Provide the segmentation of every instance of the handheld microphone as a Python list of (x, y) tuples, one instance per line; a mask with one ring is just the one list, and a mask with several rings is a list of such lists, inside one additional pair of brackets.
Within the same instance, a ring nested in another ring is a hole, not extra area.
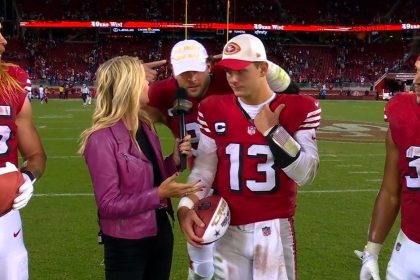
[[(189, 113), (192, 107), (192, 102), (186, 99), (187, 97), (187, 93), (185, 89), (183, 88), (178, 87), (176, 91), (176, 95), (173, 107), (173, 112), (174, 116), (178, 116), (179, 120), (179, 135), (181, 142), (187, 134), (186, 132), (185, 115)], [(180, 171), (182, 171), (186, 169), (187, 165), (187, 155), (183, 154), (180, 154)]]

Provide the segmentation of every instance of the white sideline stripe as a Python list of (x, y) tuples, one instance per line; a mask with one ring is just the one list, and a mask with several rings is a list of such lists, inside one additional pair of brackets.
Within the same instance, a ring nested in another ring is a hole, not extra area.
[(336, 159), (321, 159), (322, 162), (341, 162), (344, 160)]
[(346, 190), (323, 190), (305, 191), (298, 191), (298, 194), (303, 193), (349, 193), (366, 192), (377, 192), (380, 190), (378, 189), (348, 189)]
[(378, 171), (351, 171), (347, 173), (351, 174), (376, 174), (381, 172)]
[(83, 156), (81, 155), (73, 155), (71, 156), (48, 156), (47, 155), (48, 159), (61, 159), (76, 158), (83, 158)]
[(337, 167), (362, 167), (362, 165), (358, 164), (349, 164), (345, 165), (337, 165)]
[(85, 121), (78, 121), (74, 119), (62, 119), (58, 120), (52, 119), (43, 119), (37, 122), (41, 123), (42, 122), (43, 124), (46, 123), (50, 124), (55, 123), (59, 124), (71, 122), (71, 124), (78, 124), (76, 123), (87, 125), (87, 126), (90, 124)]
[(69, 114), (67, 115), (46, 115), (36, 117), (39, 119), (73, 119), (74, 117), (73, 115)]
[(80, 138), (73, 137), (75, 138), (42, 138), (42, 141), (62, 141), (60, 140), (67, 141), (73, 140), (77, 140)]
[(384, 145), (384, 141), (370, 141), (369, 143), (369, 139), (363, 139), (367, 142), (363, 142), (347, 141), (330, 140), (326, 139), (317, 139), (318, 142), (329, 142), (333, 143), (348, 144), (364, 144), (362, 145), (371, 144), (379, 144)]
[(36, 128), (44, 130), (48, 129), (55, 130), (76, 130), (81, 131), (83, 130), (79, 127), (52, 127), (54, 126), (49, 127), (44, 125), (45, 126), (39, 126)]
[(86, 106), (85, 108), (77, 109), (68, 109), (64, 111), (73, 112), (78, 112), (81, 111), (79, 112), (86, 111), (87, 111), (86, 108), (87, 110)]
[(380, 156), (385, 156), (385, 153), (375, 154), (343, 154), (323, 154), (321, 151), (320, 153), (321, 157), (325, 156), (328, 157), (360, 157), (373, 156), (371, 157)]
[[(378, 189), (348, 189), (346, 190), (314, 190), (308, 191), (302, 190), (304, 191), (298, 191), (299, 195), (301, 193), (347, 193), (368, 192), (377, 192), (380, 190)], [(38, 193), (33, 195), (33, 196), (38, 197), (78, 197), (89, 196), (93, 196), (93, 194), (91, 193)]]
[(91, 193), (37, 193), (39, 194), (35, 194), (32, 196), (41, 197), (69, 197), (86, 196), (93, 196), (93, 194)]
[(64, 102), (62, 103), (67, 102), (65, 103), (70, 102), (81, 102), (81, 99), (79, 98), (72, 98), (70, 99), (49, 99), (49, 102)]

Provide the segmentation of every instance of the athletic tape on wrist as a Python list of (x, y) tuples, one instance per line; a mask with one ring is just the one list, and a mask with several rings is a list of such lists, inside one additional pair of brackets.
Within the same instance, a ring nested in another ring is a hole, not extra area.
[(273, 126), (271, 127), (264, 132), (263, 135), (265, 137), (267, 137), (273, 129), (275, 126)]
[(378, 256), (382, 247), (382, 244), (376, 243), (369, 241), (368, 241), (365, 247), (365, 251), (370, 252), (368, 253), (375, 254), (377, 256)]
[(194, 206), (194, 202), (188, 197), (182, 197), (179, 202), (178, 207), (179, 210), (182, 207), (187, 207), (188, 209), (192, 209)]

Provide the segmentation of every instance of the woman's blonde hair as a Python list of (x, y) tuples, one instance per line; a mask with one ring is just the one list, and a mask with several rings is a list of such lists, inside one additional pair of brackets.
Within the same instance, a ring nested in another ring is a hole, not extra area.
[(139, 120), (145, 122), (153, 128), (152, 122), (145, 111), (140, 110), (140, 96), (147, 82), (145, 76), (145, 70), (139, 59), (135, 57), (123, 56), (117, 56), (103, 63), (98, 69), (96, 75), (96, 106), (92, 118), (92, 126), (81, 133), (80, 139), (80, 146), (79, 153), (83, 154), (88, 140), (92, 133), (103, 128), (109, 127), (123, 119), (129, 124), (131, 133), (134, 140), (139, 124)]

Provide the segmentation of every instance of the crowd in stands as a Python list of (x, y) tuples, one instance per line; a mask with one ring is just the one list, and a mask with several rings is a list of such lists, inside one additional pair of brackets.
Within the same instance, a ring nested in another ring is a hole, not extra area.
[[(39, 32), (24, 30), (23, 39), (9, 39), (9, 47), (4, 59), (18, 62), (27, 69), (31, 79), (39, 80), (48, 85), (56, 85), (92, 83), (98, 65), (115, 55), (134, 55), (146, 61), (169, 59), (169, 52), (174, 43), (182, 38), (167, 34), (135, 36), (116, 39), (80, 30), (67, 30), (58, 36), (50, 30), (47, 36), (39, 36), (43, 31)], [(403, 59), (408, 44), (398, 38), (390, 41), (378, 37), (371, 41), (373, 35), (361, 34), (323, 38), (319, 37), (308, 40), (295, 39), (287, 41), (285, 37), (299, 37), (299, 35), (268, 36), (264, 37), (270, 59), (285, 68), (293, 79), (301, 83), (317, 85), (327, 83), (338, 85), (345, 83), (371, 84), (388, 71), (402, 70), (408, 63)], [(296, 1), (274, 0), (261, 1), (243, 0), (230, 0), (230, 22), (246, 22), (310, 24), (365, 24), (388, 23), (405, 21), (414, 22), (418, 20), (414, 0), (400, 1), (387, 0), (377, 1), (348, 0), (340, 1), (330, 0)], [(185, 1), (149, 0), (145, 1), (99, 0), (86, 1), (80, 0), (45, 0), (41, 6), (36, 1), (24, 0), (16, 0), (21, 19), (54, 20), (107, 20), (184, 21)], [(202, 1), (198, 0), (188, 0), (188, 22), (226, 22), (227, 0)], [(219, 54), (226, 37), (207, 34), (198, 39), (207, 47), (209, 54)], [(159, 68), (159, 80), (171, 76), (170, 65)]]
[[(74, 84), (89, 83), (93, 80), (97, 67), (103, 62), (116, 55), (128, 55), (137, 56), (149, 61), (158, 60), (162, 58), (162, 52), (160, 52), (162, 44), (159, 40), (156, 44), (154, 40), (143, 40), (142, 44), (128, 40), (124, 42), (117, 42), (111, 43), (106, 41), (102, 41), (94, 43), (90, 42), (76, 43), (48, 41), (35, 41), (29, 40), (25, 42), (21, 42), (16, 40), (9, 40), (10, 50), (4, 57), (10, 61), (15, 61), (26, 68), (31, 79), (36, 80), (44, 80), (50, 85), (57, 85), (65, 82), (69, 82)], [(167, 75), (165, 72), (160, 75)]]
[[(269, 58), (287, 70), (292, 78), (300, 83), (318, 84), (323, 83), (333, 83), (338, 86), (344, 83), (357, 83), (367, 85), (374, 82), (386, 72), (402, 71), (404, 54), (408, 45), (398, 40), (387, 42), (369, 42), (365, 40), (356, 40), (350, 37), (343, 37), (335, 42), (327, 42), (323, 44), (286, 44), (278, 40), (263, 38), (267, 47)], [(18, 62), (27, 69), (31, 79), (40, 80), (49, 85), (92, 83), (96, 69), (103, 62), (116, 55), (128, 55), (137, 56), (146, 61), (153, 61), (163, 59), (169, 59), (170, 50), (176, 40), (169, 37), (155, 35), (128, 39), (115, 39), (106, 38), (93, 42), (69, 42), (48, 40), (42, 41), (29, 40), (25, 41), (9, 40), (10, 48), (3, 59)], [(213, 36), (215, 38), (199, 39), (207, 48), (210, 54), (220, 54), (224, 41), (223, 36)], [(171, 75), (170, 65), (159, 68), (159, 79), (164, 79)], [(411, 71), (414, 69), (403, 69)]]
[[(396, 1), (392, 0), (373, 1), (357, 0), (346, 0), (342, 1), (332, 0), (314, 0), (310, 1), (302, 0), (289, 1), (283, 0), (268, 0), (264, 1), (242, 0), (230, 0), (230, 21), (239, 23), (246, 22), (270, 23), (317, 24), (366, 24), (412, 22), (419, 22), (419, 16), (415, 0)], [(21, 12), (21, 20), (33, 19), (40, 20), (109, 20), (174, 21), (181, 22), (185, 21), (185, 1), (148, 0), (144, 1), (102, 0), (85, 1), (81, 0), (45, 0), (41, 6), (36, 1), (26, 0), (16, 0), (18, 8)], [(226, 22), (227, 0), (202, 1), (198, 0), (188, 0), (188, 22)]]
[(270, 49), (274, 51), (274, 57), (277, 62), (288, 70), (290, 75), (297, 81), (301, 83), (333, 83), (340, 86), (344, 83), (351, 83), (368, 84), (373, 83), (386, 72), (411, 71), (414, 69), (403, 69), (403, 57), (405, 50), (400, 41), (388, 42), (368, 43), (357, 40), (344, 39), (331, 45), (292, 45), (288, 46), (276, 45), (272, 45)]
[(306, 1), (300, 0), (294, 1), (281, 1), (282, 9), (286, 11), (287, 19), (287, 23), (306, 24), (335, 24), (346, 25), (369, 24), (402, 23), (400, 22), (418, 22), (419, 18), (415, 4), (416, 0), (398, 1), (389, 1), (391, 0), (379, 1), (347, 0), (342, 1), (330, 0), (325, 1), (321, 0)]

